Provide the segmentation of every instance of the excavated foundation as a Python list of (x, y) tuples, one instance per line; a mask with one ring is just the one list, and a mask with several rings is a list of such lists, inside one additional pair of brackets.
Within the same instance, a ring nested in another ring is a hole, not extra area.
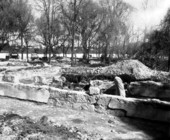
[[(122, 117), (128, 117), (136, 119), (143, 119), (151, 121), (163, 122), (170, 123), (170, 102), (168, 102), (170, 99), (170, 86), (168, 82), (166, 82), (170, 76), (169, 73), (157, 72), (151, 70), (136, 60), (125, 61), (119, 62), (113, 65), (105, 67), (94, 68), (88, 67), (62, 67), (58, 66), (40, 67), (36, 68), (32, 67), (29, 67), (17, 69), (9, 69), (1, 73), (0, 78), (0, 96), (7, 97), (40, 103), (51, 105), (57, 107), (70, 108), (76, 110), (82, 110), (115, 116)], [(114, 77), (119, 75), (125, 83), (128, 83), (130, 94), (126, 98), (115, 95), (115, 90)]]
[[(0, 84), (1, 108), (2, 122), (5, 124), (3, 118), (7, 118), (3, 114), (6, 112), (11, 112), (20, 116), (22, 122), (27, 115), (34, 120), (35, 118), (39, 121), (33, 125), (37, 128), (32, 129), (32, 121), (29, 129), (24, 122), (22, 130), (27, 136), (27, 132), (32, 134), (41, 132), (45, 135), (49, 133), (45, 130), (50, 130), (50, 134), (58, 130), (62, 130), (63, 134), (70, 134), (69, 138), (73, 134), (75, 134), (73, 140), (78, 136), (86, 136), (90, 139), (94, 138), (94, 140), (99, 139), (160, 139), (165, 139), (170, 136), (169, 130), (170, 116), (170, 94), (170, 86), (166, 79), (170, 76), (169, 73), (164, 73), (160, 72), (159, 75), (136, 61), (124, 61), (111, 66), (95, 68), (51, 66), (43, 67), (27, 67), (23, 68), (7, 67), (4, 71), (0, 73)], [(114, 80), (115, 76), (119, 76), (123, 80), (127, 93), (127, 97), (125, 98), (116, 95), (116, 88)], [(51, 127), (50, 123), (38, 124), (41, 117), (50, 122), (57, 124), (57, 129)], [(72, 128), (75, 128), (76, 133), (72, 133)], [(14, 128), (11, 125), (7, 128)], [(6, 130), (6, 125), (2, 127)], [(68, 128), (69, 132), (64, 128)]]

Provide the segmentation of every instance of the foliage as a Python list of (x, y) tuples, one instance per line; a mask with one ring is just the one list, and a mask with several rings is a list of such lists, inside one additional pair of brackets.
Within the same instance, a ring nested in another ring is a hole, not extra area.
[(12, 0), (1, 0), (0, 3), (0, 20), (1, 18), (0, 23), (0, 38), (1, 46), (0, 50), (2, 50), (4, 46), (4, 45), (9, 43), (10, 35), (11, 34), (16, 31), (16, 23), (15, 21), (14, 23), (15, 19), (13, 15), (14, 11), (13, 13), (14, 10), (13, 5), (14, 1)]
[(80, 34), (82, 40), (81, 43), (83, 50), (84, 58), (87, 59), (87, 54), (88, 56), (91, 47), (96, 38), (98, 32), (99, 32), (101, 25), (101, 24), (103, 20), (103, 15), (102, 13), (103, 11), (97, 4), (90, 0), (87, 1), (82, 3), (80, 8), (79, 14), (77, 20), (77, 24), (78, 29), (77, 29), (79, 34)]
[[(21, 37), (22, 39), (25, 37), (23, 36), (28, 36), (28, 33), (30, 33), (30, 23), (33, 19), (32, 12), (31, 14), (31, 9), (28, 5), (27, 0), (1, 0), (0, 3), (0, 19), (1, 17), (0, 26), (0, 40), (2, 44), (2, 46), (5, 46), (5, 43), (8, 43), (12, 41), (16, 41), (17, 39)], [(23, 45), (23, 39), (22, 41), (21, 46)]]
[[(124, 45), (123, 44), (123, 39), (124, 37), (127, 33), (127, 27), (125, 19), (126, 19), (125, 17), (129, 14), (131, 7), (127, 4), (120, 0), (115, 0), (113, 1), (109, 0), (105, 0), (107, 1), (102, 1), (100, 2), (105, 12), (105, 19), (103, 20), (101, 28), (99, 32), (98, 41), (102, 43), (104, 56), (108, 56), (107, 55), (109, 51), (111, 55), (111, 52), (117, 48), (114, 47), (118, 47), (120, 49), (119, 45), (120, 46)], [(123, 51), (122, 49), (121, 51)]]
[[(147, 44), (146, 42), (142, 44), (141, 49), (139, 53), (140, 53), (140, 58), (143, 57), (143, 60), (141, 59), (143, 62), (148, 63), (153, 68), (170, 71), (170, 10), (169, 10), (166, 15), (160, 27), (160, 29), (156, 29), (149, 34), (148, 36), (148, 40)], [(161, 66), (160, 64), (161, 62)], [(166, 68), (165, 66), (166, 64)]]
[[(16, 20), (16, 26), (18, 34), (18, 38), (20, 38), (21, 44), (21, 49), (20, 47), (22, 54), (22, 60), (23, 58), (24, 47), (23, 45), (25, 39), (25, 43), (27, 46), (28, 47), (28, 43), (31, 39), (32, 35), (32, 24), (31, 24), (33, 21), (33, 17), (31, 12), (31, 8), (29, 7), (28, 2), (27, 0), (15, 0), (14, 7), (15, 11), (14, 12), (14, 16)], [(28, 54), (27, 55), (27, 60), (28, 58)], [(28, 49), (27, 50), (28, 53)], [(21, 8), (18, 8), (19, 7)]]

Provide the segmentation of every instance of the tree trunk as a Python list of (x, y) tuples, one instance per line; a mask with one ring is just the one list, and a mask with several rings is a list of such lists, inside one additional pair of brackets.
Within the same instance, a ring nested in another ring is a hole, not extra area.
[(28, 54), (28, 43), (26, 43), (27, 49), (27, 63), (29, 61)]
[(168, 60), (168, 70), (170, 73), (170, 50), (169, 48)]
[(95, 58), (96, 57), (97, 59), (98, 55), (98, 50), (97, 46), (95, 46), (96, 54)]
[(73, 67), (74, 61), (74, 33), (75, 35), (74, 30), (73, 28), (72, 40), (72, 44), (71, 53), (71, 64)]
[(99, 43), (99, 44), (98, 55), (99, 53), (98, 57), (101, 57), (101, 43)]
[(49, 65), (51, 61), (51, 45), (49, 45)]
[(75, 64), (74, 63), (74, 47), (75, 33), (75, 24), (77, 16), (76, 13), (76, 6), (77, 0), (74, 0), (74, 13), (73, 18), (72, 31), (72, 42), (71, 55), (71, 65)]
[(123, 48), (122, 53), (123, 51), (123, 56), (125, 59), (126, 53), (126, 42), (124, 38), (123, 44)]
[(21, 35), (21, 58), (23, 61), (23, 55), (24, 51), (23, 44), (23, 35)]
[(65, 57), (65, 49), (63, 44), (62, 49), (63, 53), (63, 57)]
[(106, 42), (106, 45), (104, 49), (104, 59), (106, 62), (108, 51), (108, 44)]
[(83, 59), (87, 61), (89, 57), (88, 56), (89, 52), (87, 48), (85, 50), (84, 48), (83, 55)]
[(44, 55), (45, 53), (44, 57), (47, 57), (48, 51), (48, 46), (46, 44), (45, 48), (46, 46), (45, 51), (45, 52)]
[(84, 38), (82, 41), (83, 53), (83, 58), (86, 62), (88, 59), (88, 52), (89, 54), (87, 46), (87, 42)]

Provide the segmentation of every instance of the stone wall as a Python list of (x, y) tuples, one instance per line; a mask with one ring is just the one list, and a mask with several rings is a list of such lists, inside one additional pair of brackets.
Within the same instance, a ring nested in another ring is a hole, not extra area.
[(162, 82), (146, 81), (140, 81), (138, 82), (131, 82), (129, 86), (129, 91), (131, 95), (131, 96), (140, 97), (155, 98), (159, 99), (168, 100), (170, 101), (170, 84), (160, 83)]
[(91, 96), (87, 94), (84, 92), (73, 91), (69, 90), (65, 90), (54, 88), (47, 86), (33, 86), (21, 84), (16, 84), (4, 82), (0, 82), (0, 95), (3, 96), (21, 99), (39, 102), (45, 103), (51, 105), (58, 107), (67, 107), (78, 110), (84, 110), (94, 112), (94, 111), (100, 113), (105, 113), (122, 117), (125, 116), (130, 117), (150, 120), (167, 122), (170, 123), (170, 103), (168, 102), (158, 100), (150, 99), (125, 98), (118, 96), (100, 94), (102, 95), (95, 95)]
[(48, 103), (48, 98), (49, 100), (50, 94), (48, 88), (46, 88), (35, 86), (29, 86), (22, 84), (16, 84), (4, 82), (0, 82), (0, 96), (4, 96), (9, 97), (20, 99), (39, 102), (46, 103)]

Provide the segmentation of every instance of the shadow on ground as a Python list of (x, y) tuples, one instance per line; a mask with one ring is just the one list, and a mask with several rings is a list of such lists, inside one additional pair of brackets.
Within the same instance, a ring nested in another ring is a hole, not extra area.
[(120, 117), (119, 119), (125, 124), (124, 127), (130, 131), (137, 130), (144, 133), (148, 136), (149, 136), (149, 139), (154, 140), (169, 140), (170, 138), (169, 134), (170, 124), (168, 123), (163, 122), (151, 121), (143, 119), (139, 119), (126, 117)]

